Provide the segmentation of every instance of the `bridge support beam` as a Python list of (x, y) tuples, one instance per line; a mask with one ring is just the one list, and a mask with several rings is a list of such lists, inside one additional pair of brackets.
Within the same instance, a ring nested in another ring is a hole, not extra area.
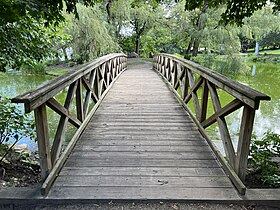
[(43, 180), (47, 177), (52, 167), (49, 142), (48, 128), (47, 115), (46, 108), (46, 104), (44, 103), (35, 109), (34, 111), (36, 126), (38, 149), (40, 161), (41, 171), (41, 175)]

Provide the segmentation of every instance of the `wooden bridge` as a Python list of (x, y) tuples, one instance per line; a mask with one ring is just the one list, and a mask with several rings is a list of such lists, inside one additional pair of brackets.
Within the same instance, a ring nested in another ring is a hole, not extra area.
[[(13, 99), (17, 103), (24, 103), (26, 113), (34, 111), (36, 123), (38, 146), (43, 183), (42, 192), (47, 198), (66, 199), (90, 198), (95, 199), (198, 199), (229, 200), (238, 198), (239, 194), (244, 195), (246, 190), (244, 182), (255, 111), (259, 106), (260, 100), (270, 100), (268, 96), (229, 79), (211, 70), (189, 61), (170, 55), (164, 54), (154, 55), (154, 64), (137, 59), (130, 59), (128, 66), (126, 56), (122, 54), (109, 54), (52, 80), (46, 84)], [(238, 109), (244, 109), (241, 121), (237, 149), (233, 146), (225, 117)], [(218, 126), (226, 157), (216, 148), (204, 130), (215, 122)], [(60, 117), (54, 139), (49, 138), (47, 107), (56, 112)], [(63, 146), (68, 123), (72, 124), (77, 130), (72, 139), (65, 148)], [(222, 107), (219, 97), (219, 92), (225, 92), (232, 96), (232, 101)], [(54, 97), (66, 89), (68, 93), (64, 101), (59, 101)], [(213, 113), (209, 113), (208, 107), (212, 104), (214, 109)], [(189, 106), (192, 102), (194, 114)]]

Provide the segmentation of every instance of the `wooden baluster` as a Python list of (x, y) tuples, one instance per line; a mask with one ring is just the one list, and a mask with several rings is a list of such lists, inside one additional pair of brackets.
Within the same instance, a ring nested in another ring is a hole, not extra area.
[[(96, 69), (95, 69), (91, 71), (89, 79), (88, 84), (84, 84), (85, 83), (87, 83), (87, 80), (83, 79), (83, 84), (88, 87), (85, 98), (84, 103), (83, 109), (84, 111), (85, 116), (86, 116), (88, 112), (90, 99), (92, 94), (92, 90), (91, 89), (93, 85), (94, 80), (96, 75)], [(95, 103), (98, 101), (94, 98), (95, 99), (94, 102)]]
[[(224, 117), (219, 116), (217, 120), (221, 137), (224, 147), (226, 155), (228, 159), (230, 165), (234, 168), (235, 166), (235, 161), (236, 157), (234, 149), (229, 132), (227, 126), (227, 124)], [(221, 106), (217, 91), (215, 85), (207, 81), (207, 84), (210, 92), (213, 105), (215, 112), (219, 112), (222, 109)]]
[[(105, 83), (105, 66), (106, 65), (100, 67), (100, 75), (99, 90), (99, 95), (101, 96), (104, 91), (105, 91), (107, 87)], [(117, 76), (116, 68), (114, 68), (116, 73)], [(114, 63), (113, 61), (112, 63)]]
[[(58, 159), (60, 154), (62, 143), (65, 137), (65, 132), (67, 127), (68, 119), (69, 119), (67, 116), (63, 115), (61, 115), (58, 125), (58, 127), (55, 135), (54, 140), (51, 151), (51, 158), (53, 166)], [(64, 107), (68, 112), (74, 98), (74, 94), (76, 90), (77, 86), (77, 82), (75, 82), (71, 84), (68, 90), (68, 91), (65, 102)]]
[[(191, 91), (192, 99), (193, 97), (194, 106), (196, 114), (197, 119), (200, 116), (201, 110), (199, 103), (198, 97), (195, 89), (192, 93)], [(187, 69), (187, 71), (190, 87), (191, 89), (195, 87), (195, 83), (193, 74), (191, 70)]]
[(37, 137), (38, 149), (40, 162), (41, 172), (41, 176), (43, 180), (47, 177), (52, 167), (51, 159), (49, 142), (48, 127), (46, 105), (45, 103), (37, 107), (34, 111)]
[(201, 123), (202, 122), (206, 119), (207, 112), (208, 98), (208, 96), (209, 91), (206, 80), (204, 78), (203, 83), (202, 99), (201, 108), (201, 114), (198, 119)]
[(172, 78), (174, 78), (173, 81), (173, 86), (177, 91), (178, 87), (176, 89), (175, 86), (178, 82), (178, 74), (177, 63), (175, 62), (173, 62), (173, 70), (174, 74), (173, 72), (174, 77)]
[(243, 113), (242, 118), (240, 129), (239, 139), (238, 144), (236, 162), (235, 168), (236, 172), (240, 179), (244, 182), (245, 180), (249, 151), (250, 143), (252, 135), (253, 126), (255, 114), (255, 109), (254, 109), (247, 105), (244, 105)]
[(78, 85), (77, 83), (76, 96), (76, 105), (77, 117), (82, 123), (84, 120), (84, 112), (83, 108), (82, 91), (82, 82), (81, 78), (77, 80)]
[(185, 100), (188, 94), (189, 82), (187, 71), (187, 70), (186, 68), (182, 66), (183, 67), (181, 67), (184, 72), (184, 74), (183, 81), (184, 81), (182, 89), (182, 99)]
[(100, 97), (99, 92), (99, 79), (100, 75), (99, 71), (99, 67), (97, 67), (96, 70), (96, 74), (93, 85), (93, 91), (97, 97), (98, 101)]

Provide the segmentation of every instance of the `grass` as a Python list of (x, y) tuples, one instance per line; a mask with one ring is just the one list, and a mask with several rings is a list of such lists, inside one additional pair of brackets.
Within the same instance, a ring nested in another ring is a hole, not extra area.
[(280, 55), (280, 49), (276, 49), (278, 50), (264, 50), (259, 53), (261, 54), (265, 54), (266, 53), (267, 54)]

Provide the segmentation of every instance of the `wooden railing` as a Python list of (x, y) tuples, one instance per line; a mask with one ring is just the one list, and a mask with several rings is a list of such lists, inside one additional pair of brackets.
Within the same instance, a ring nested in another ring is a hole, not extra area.
[[(56, 78), (37, 88), (12, 99), (12, 102), (19, 103), (24, 103), (25, 110), (26, 114), (34, 110), (39, 154), (42, 178), (46, 181), (43, 185), (43, 193), (47, 192), (54, 178), (62, 166), (67, 157), (73, 148), (78, 138), (82, 132), (85, 126), (94, 113), (101, 101), (108, 91), (112, 84), (117, 78), (127, 67), (126, 63), (127, 59), (124, 54), (111, 54), (99, 58), (89, 63), (83, 65), (63, 75)], [(52, 145), (49, 138), (49, 124), (47, 116), (47, 106), (58, 114), (60, 118)], [(62, 153), (62, 146), (68, 123), (70, 123), (78, 129), (64, 151)], [(54, 97), (62, 91), (68, 89), (64, 104), (60, 104)], [(76, 114), (71, 114), (70, 109), (71, 105), (75, 105)]]
[[(166, 81), (179, 100), (191, 116), (202, 134), (206, 139), (213, 150), (229, 176), (241, 194), (245, 194), (246, 189), (243, 183), (245, 179), (249, 149), (253, 127), (255, 112), (259, 107), (260, 100), (270, 100), (270, 97), (237, 82), (229, 79), (222, 75), (209, 69), (190, 61), (172, 55), (164, 54), (154, 55), (153, 69), (160, 73)], [(243, 113), (239, 133), (239, 138), (237, 148), (236, 152), (227, 126), (226, 116), (243, 107)], [(212, 142), (204, 130), (214, 123), (217, 122), (221, 139), (223, 143), (226, 159), (222, 154)], [(231, 95), (234, 99), (229, 103), (222, 107), (217, 89), (219, 89)], [(213, 114), (207, 117), (207, 109), (209, 102), (209, 92), (214, 110)], [(193, 101), (195, 116), (189, 106), (190, 101)]]

